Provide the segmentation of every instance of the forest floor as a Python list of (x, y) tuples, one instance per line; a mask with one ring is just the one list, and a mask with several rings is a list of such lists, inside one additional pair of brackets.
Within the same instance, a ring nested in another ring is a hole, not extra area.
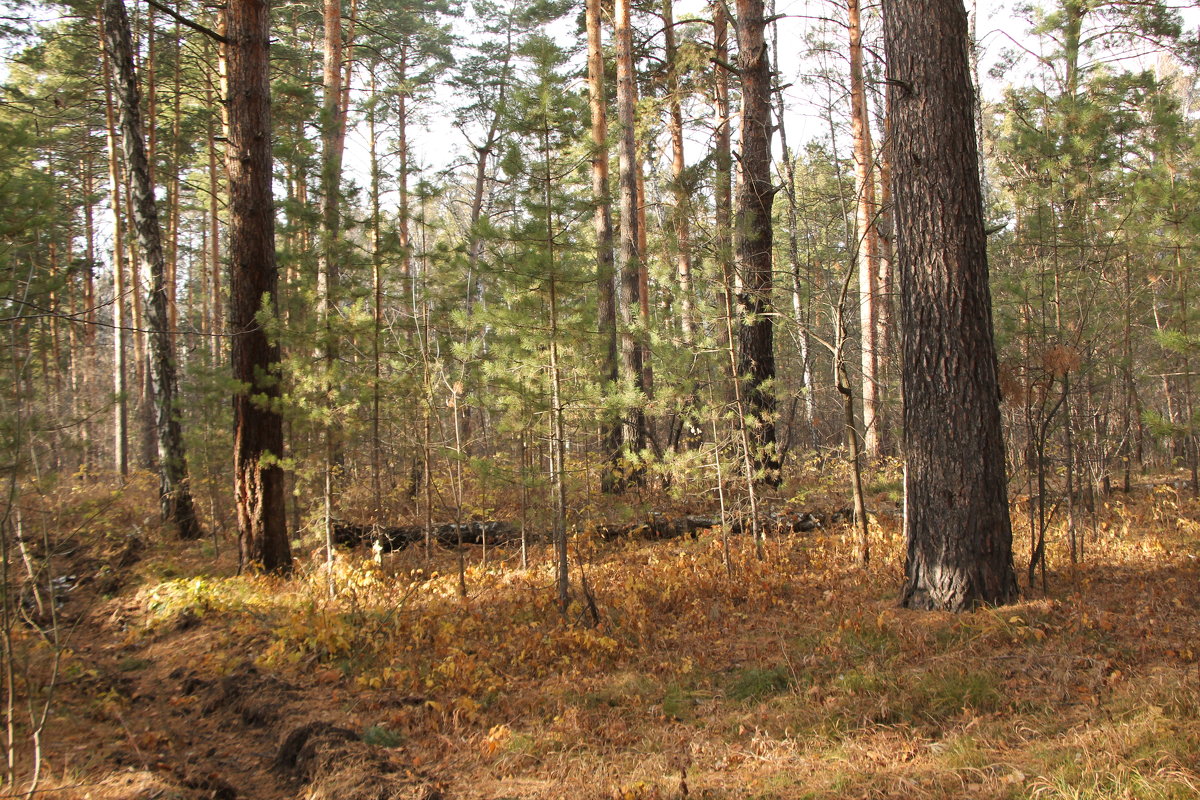
[[(486, 798), (670, 798), (1190, 798), (1200, 796), (1200, 504), (1165, 484), (1110, 496), (1095, 515), (1084, 515), (1085, 559), (1071, 567), (1058, 526), (1050, 543), (1048, 590), (1024, 587), (1020, 603), (959, 616), (897, 609), (903, 552), (895, 510), (873, 518), (871, 568), (854, 567), (852, 532), (843, 526), (768, 538), (761, 561), (747, 537), (729, 537), (729, 562), (719, 530), (667, 541), (604, 542), (581, 532), (571, 540), (577, 601), (565, 622), (556, 609), (548, 549), (536, 545), (522, 570), (518, 548), (467, 549), (463, 600), (454, 552), (412, 549), (373, 560), (369, 552), (342, 553), (331, 576), (312, 541), (291, 580), (236, 576), (232, 541), (173, 542), (149, 519), (155, 507), (146, 480), (140, 488), (60, 487), (44, 493), (44, 524), (61, 590), (56, 641), (44, 602), (43, 634), (23, 623), (13, 625), (19, 697), (15, 707), (18, 769), (29, 775), (29, 718), (49, 699), (38, 797), (103, 800)], [(578, 587), (585, 573), (600, 623), (589, 627)], [(44, 691), (57, 652), (57, 690)], [(1028, 551), (1028, 530), (1017, 527), (1018, 552)], [(819, 497), (805, 501), (836, 508), (841, 498)]]

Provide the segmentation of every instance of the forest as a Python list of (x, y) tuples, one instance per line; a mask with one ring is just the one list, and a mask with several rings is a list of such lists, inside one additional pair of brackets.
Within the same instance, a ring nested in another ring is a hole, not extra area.
[(1200, 12), (1165, 0), (1041, 0), (1008, 8), (941, 0), (319, 0), (272, 4), (267, 0), (4, 0), (0, 92), (0, 633), (2, 798), (232, 800), (842, 798), (1119, 800), (1200, 797), (1200, 405), (1190, 368), (1200, 334), (1192, 283), (1200, 247)]

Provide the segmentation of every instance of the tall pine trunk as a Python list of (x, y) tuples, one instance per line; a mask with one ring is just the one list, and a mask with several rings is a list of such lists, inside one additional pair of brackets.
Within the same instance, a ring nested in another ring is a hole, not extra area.
[(878, 270), (878, 237), (875, 217), (877, 213), (873, 150), (864, 76), (861, 10), (859, 0), (847, 0), (848, 15), (852, 146), (855, 170), (858, 275), (862, 396), (863, 449), (868, 456), (877, 456), (880, 448), (879, 422), (876, 415), (879, 404), (879, 321), (877, 309), (879, 301)]
[(906, 575), (902, 604), (911, 608), (963, 611), (984, 604), (1003, 604), (1017, 599), (1012, 547), (984, 227), (973, 122), (973, 97), (967, 60), (967, 18), (961, 0), (893, 0), (885, 17), (888, 81), (895, 87), (888, 112), (893, 121), (895, 215), (903, 324)]
[(644, 473), (640, 466), (633, 466), (645, 446), (646, 430), (643, 403), (645, 389), (641, 340), (644, 332), (639, 329), (641, 253), (638, 248), (638, 214), (637, 157), (635, 137), (635, 94), (632, 53), (632, 33), (630, 19), (630, 0), (616, 0), (614, 15), (617, 65), (617, 99), (620, 133), (619, 148), (619, 224), (620, 240), (618, 249), (620, 337), (620, 368), (622, 389), (632, 391), (637, 397), (633, 406), (625, 410), (622, 435), (623, 448), (622, 457), (634, 461), (619, 467), (622, 475), (617, 484), (641, 481)]
[(335, 475), (341, 463), (340, 425), (337, 419), (333, 372), (339, 351), (337, 331), (333, 321), (339, 280), (340, 194), (344, 118), (342, 114), (342, 83), (343, 37), (340, 0), (324, 0), (324, 43), (323, 100), (321, 116), (322, 159), (321, 164), (321, 228), (317, 279), (318, 313), (321, 325), (319, 350), (323, 365), (322, 390), (325, 416), (323, 433), (325, 450), (323, 495), (325, 540), (327, 561), (333, 560), (333, 516)]
[(741, 318), (738, 333), (738, 377), (744, 384), (756, 472), (766, 483), (777, 486), (780, 481), (780, 462), (776, 444), (774, 379), (776, 374), (773, 347), (772, 287), (772, 208), (775, 191), (771, 174), (771, 74), (765, 33), (766, 25), (763, 0), (737, 0), (738, 67), (742, 86), (741, 147), (736, 214), (736, 259), (740, 283), (737, 301)]
[[(607, 103), (605, 91), (601, 17), (601, 0), (586, 0), (586, 25), (588, 41), (588, 72), (592, 144), (591, 167), (594, 233), (596, 241), (597, 313), (603, 359), (600, 366), (600, 380), (613, 388), (619, 383), (614, 261), (609, 170)], [(616, 420), (601, 420), (601, 440), (606, 462), (616, 469), (620, 455), (622, 436), (621, 425)], [(604, 491), (611, 491), (615, 488), (613, 480), (614, 469), (606, 470), (602, 483)]]
[(292, 564), (285, 515), (284, 488), (282, 419), (277, 407), (280, 390), (277, 375), (280, 352), (258, 319), (260, 313), (276, 314), (278, 273), (275, 257), (272, 182), (269, 58), (270, 14), (267, 0), (231, 0), (226, 11), (229, 141), (227, 165), (229, 189), (230, 326), (233, 376), (240, 384), (234, 399), (235, 490), (242, 566), (280, 573), (290, 572)]

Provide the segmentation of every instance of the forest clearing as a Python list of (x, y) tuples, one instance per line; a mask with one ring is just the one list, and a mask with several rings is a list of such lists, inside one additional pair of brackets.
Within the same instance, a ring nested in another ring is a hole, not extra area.
[[(1200, 791), (1200, 678), (1196, 658), (1200, 504), (1164, 483), (1113, 495), (1086, 521), (1087, 559), (1071, 566), (1061, 537), (1052, 546), (1048, 591), (1027, 587), (1016, 604), (959, 615), (898, 609), (903, 541), (886, 490), (871, 497), (873, 564), (865, 570), (853, 564), (854, 536), (848, 521), (804, 533), (770, 534), (760, 561), (747, 536), (731, 537), (728, 572), (719, 530), (661, 541), (603, 541), (582, 529), (572, 536), (573, 572), (585, 571), (599, 617), (594, 625), (579, 591), (564, 620), (555, 603), (552, 554), (543, 536), (529, 548), (529, 569), (521, 569), (518, 544), (466, 548), (467, 598), (459, 596), (455, 551), (438, 547), (428, 562), (419, 546), (373, 559), (368, 549), (339, 553), (331, 595), (319, 537), (310, 536), (291, 579), (236, 575), (236, 553), (226, 535), (181, 547), (144, 509), (154, 506), (148, 479), (115, 497), (97, 487), (58, 487), (45, 495), (38, 523), (76, 532), (53, 543), (60, 603), (54, 631), (18, 626), (18, 686), (31, 692), (35, 716), (48, 701), (40, 797), (57, 798), (540, 798), (1052, 798), (1191, 798)], [(29, 765), (25, 702), (17, 713), (18, 764)], [(804, 502), (836, 508), (845, 495), (814, 492)], [(56, 653), (59, 678), (51, 697), (48, 670)]]

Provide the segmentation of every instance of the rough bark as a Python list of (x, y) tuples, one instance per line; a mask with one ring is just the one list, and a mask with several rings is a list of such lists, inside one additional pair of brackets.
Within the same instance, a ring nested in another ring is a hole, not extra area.
[(269, 52), (270, 14), (266, 0), (230, 0), (226, 13), (229, 137), (227, 165), (229, 189), (230, 325), (233, 377), (241, 384), (234, 397), (235, 497), (239, 527), (241, 565), (271, 572), (289, 573), (292, 564), (286, 525), (284, 494), (284, 472), (278, 460), (283, 454), (282, 419), (277, 408), (280, 391), (277, 375), (279, 349), (256, 318), (261, 312), (276, 313), (278, 275), (274, 245), (274, 213), (271, 183)]
[(736, 203), (736, 259), (740, 282), (737, 301), (741, 318), (738, 333), (738, 377), (744, 382), (754, 450), (753, 456), (756, 470), (767, 483), (778, 485), (780, 463), (776, 443), (775, 420), (776, 400), (772, 384), (776, 374), (773, 347), (773, 319), (771, 314), (772, 274), (772, 208), (775, 191), (771, 178), (771, 73), (765, 35), (766, 23), (763, 0), (737, 0), (738, 65), (742, 89), (741, 148)]
[(201, 535), (189, 487), (186, 455), (179, 418), (174, 406), (177, 389), (175, 355), (169, 328), (169, 304), (160, 226), (142, 126), (139, 94), (134, 67), (129, 21), (123, 0), (104, 0), (105, 39), (116, 83), (123, 152), (129, 173), (140, 266), (150, 281), (148, 300), (146, 304), (149, 345), (149, 361), (160, 484), (159, 490), (162, 518), (175, 526), (181, 539), (195, 539)]
[(888, 79), (895, 87), (889, 112), (893, 120), (895, 215), (902, 302), (906, 464), (905, 479), (906, 582), (901, 603), (910, 608), (964, 611), (982, 604), (1003, 604), (1017, 599), (1012, 547), (983, 217), (972, 114), (973, 99), (967, 59), (967, 18), (961, 0), (893, 0), (885, 17)]

